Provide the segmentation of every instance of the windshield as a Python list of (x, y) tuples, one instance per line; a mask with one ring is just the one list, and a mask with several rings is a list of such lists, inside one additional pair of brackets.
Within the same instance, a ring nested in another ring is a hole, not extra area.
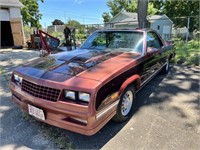
[(126, 51), (128, 52), (133, 51), (137, 52), (142, 53), (143, 49), (143, 33), (141, 32), (123, 31), (100, 31), (92, 34), (85, 42), (82, 46), (81, 49), (94, 49), (99, 50), (118, 51)]

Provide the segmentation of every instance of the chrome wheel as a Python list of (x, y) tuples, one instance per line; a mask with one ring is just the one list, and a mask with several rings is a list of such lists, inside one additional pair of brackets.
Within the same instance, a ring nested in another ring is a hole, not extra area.
[(133, 95), (132, 91), (128, 90), (130, 91), (125, 91), (127, 92), (123, 95), (122, 100), (121, 110), (121, 114), (124, 116), (128, 115), (132, 107), (133, 101)]
[(166, 67), (165, 68), (167, 72), (169, 69), (169, 60), (167, 60)]
[(120, 101), (117, 108), (116, 114), (113, 118), (112, 120), (116, 121), (117, 122), (123, 122), (128, 120), (132, 116), (133, 108), (135, 97), (135, 87), (132, 85), (131, 85), (127, 87), (123, 92), (120, 98)]
[(170, 62), (169, 58), (166, 62), (166, 63), (163, 67), (161, 71), (162, 74), (167, 74), (169, 72), (170, 66)]

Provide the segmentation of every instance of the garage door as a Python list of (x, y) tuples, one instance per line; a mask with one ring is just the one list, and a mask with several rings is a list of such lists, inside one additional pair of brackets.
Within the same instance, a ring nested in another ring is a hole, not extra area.
[(12, 32), (10, 23), (10, 19), (9, 10), (5, 8), (0, 8), (0, 20), (1, 32), (0, 30), (1, 35), (0, 40), (1, 38), (1, 43), (0, 45), (1, 47), (12, 46), (14, 45)]
[(11, 29), (10, 21), (2, 21), (0, 22), (1, 26), (1, 47), (13, 46), (14, 45), (12, 32)]

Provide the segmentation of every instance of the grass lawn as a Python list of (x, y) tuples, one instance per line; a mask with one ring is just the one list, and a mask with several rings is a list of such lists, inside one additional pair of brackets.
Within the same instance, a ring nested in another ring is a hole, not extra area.
[(194, 65), (199, 66), (200, 64), (200, 41), (196, 40), (193, 40), (189, 41), (187, 47), (186, 46), (186, 42), (182, 40), (177, 40), (175, 43), (175, 47), (174, 47), (176, 52), (176, 56), (175, 57), (172, 61), (177, 64)]

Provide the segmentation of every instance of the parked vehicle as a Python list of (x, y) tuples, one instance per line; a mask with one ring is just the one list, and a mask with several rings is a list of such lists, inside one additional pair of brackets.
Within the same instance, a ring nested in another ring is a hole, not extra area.
[(167, 73), (169, 70), (169, 64), (171, 59), (175, 54), (173, 47), (170, 43), (163, 41), (161, 37), (154, 31), (149, 29), (110, 29), (108, 30), (100, 30), (93, 33), (79, 49), (73, 51), (54, 54), (46, 57), (40, 58), (21, 67), (14, 69), (9, 85), (12, 93), (12, 99), (24, 110), (39, 120), (55, 126), (86, 135), (92, 135), (99, 131), (110, 119), (120, 122), (126, 121), (131, 117), (137, 91), (154, 76), (159, 72)]

